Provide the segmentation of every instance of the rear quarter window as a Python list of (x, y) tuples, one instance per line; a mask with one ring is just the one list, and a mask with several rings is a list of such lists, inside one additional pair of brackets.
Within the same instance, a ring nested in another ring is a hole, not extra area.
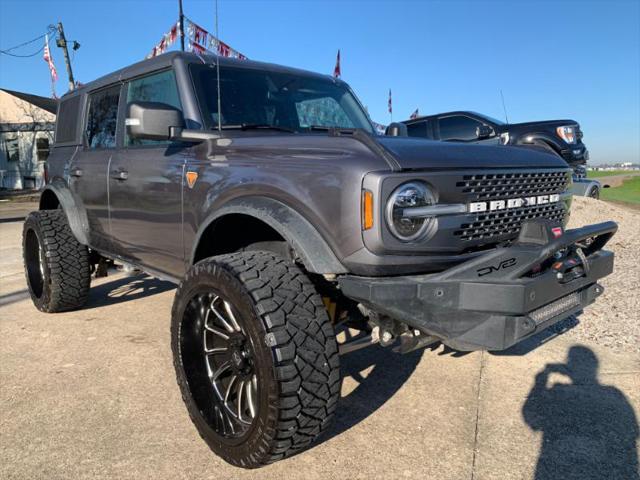
[(62, 100), (59, 106), (56, 121), (55, 144), (77, 144), (81, 143), (78, 139), (78, 126), (81, 115), (82, 95), (76, 95), (70, 98)]

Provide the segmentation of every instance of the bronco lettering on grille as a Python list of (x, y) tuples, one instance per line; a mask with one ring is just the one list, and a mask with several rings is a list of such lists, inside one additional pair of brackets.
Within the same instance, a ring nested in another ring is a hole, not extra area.
[(476, 213), (480, 212), (504, 210), (529, 206), (541, 205), (555, 203), (560, 200), (560, 194), (550, 194), (548, 195), (530, 196), (526, 197), (500, 200), (496, 200), (485, 202), (474, 202), (469, 204), (468, 209), (469, 213)]

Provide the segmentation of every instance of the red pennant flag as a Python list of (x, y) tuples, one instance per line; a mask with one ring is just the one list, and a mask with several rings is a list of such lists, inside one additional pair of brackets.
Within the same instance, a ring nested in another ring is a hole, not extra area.
[(191, 43), (191, 48), (194, 53), (201, 54), (199, 55), (205, 54), (205, 48), (200, 45), (196, 43)]
[(419, 110), (417, 107), (416, 110), (410, 115), (410, 119), (415, 119), (419, 117)]
[(336, 64), (334, 69), (333, 76), (336, 78), (340, 78), (341, 76), (340, 54), (340, 50), (338, 50), (337, 55)]
[(230, 56), (230, 49), (229, 45), (228, 45), (220, 40), (219, 39), (218, 48), (218, 52), (220, 56), (226, 57)]
[(392, 113), (392, 93), (390, 88), (389, 91), (388, 108), (388, 112), (391, 113)]

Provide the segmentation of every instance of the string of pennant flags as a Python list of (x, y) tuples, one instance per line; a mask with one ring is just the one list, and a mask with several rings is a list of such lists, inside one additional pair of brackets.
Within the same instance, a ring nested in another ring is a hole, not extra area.
[[(185, 25), (185, 35), (187, 42), (187, 50), (199, 54), (203, 54), (207, 52), (211, 52), (221, 56), (230, 58), (247, 59), (246, 56), (219, 39), (208, 31), (186, 17), (183, 17)], [(177, 21), (162, 37), (160, 41), (151, 51), (146, 58), (152, 58), (166, 52), (173, 43), (178, 39), (180, 30), (180, 21)]]
[[(183, 16), (185, 27), (185, 39), (187, 42), (187, 50), (199, 54), (203, 54), (210, 52), (220, 56), (245, 60), (247, 57), (224, 42), (185, 16)], [(180, 31), (180, 21), (178, 20), (162, 37), (158, 43), (145, 58), (152, 58), (164, 53), (176, 42), (179, 37)], [(341, 67), (341, 59), (340, 50), (337, 51), (336, 62), (333, 72), (334, 78), (340, 78), (342, 74)], [(392, 119), (393, 114), (392, 97), (391, 89), (389, 92), (387, 109)], [(378, 132), (384, 133), (386, 126), (373, 121), (374, 126)], [(418, 118), (419, 115), (418, 108), (411, 114), (410, 119)]]

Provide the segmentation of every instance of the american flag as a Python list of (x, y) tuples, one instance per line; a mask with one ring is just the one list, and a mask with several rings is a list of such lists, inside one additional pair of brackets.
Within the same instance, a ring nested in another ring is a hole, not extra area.
[(410, 119), (415, 119), (419, 117), (419, 110), (417, 107), (416, 110), (410, 115)]
[(58, 78), (56, 69), (50, 52), (48, 40), (48, 33), (45, 37), (45, 44), (44, 49), (43, 58), (48, 64), (52, 81), (53, 82), (57, 81)]
[(388, 111), (391, 115), (392, 111), (392, 93), (390, 88), (389, 90), (388, 107)]
[(334, 69), (333, 76), (336, 78), (340, 78), (341, 76), (340, 56), (340, 50), (338, 50), (337, 55), (336, 64)]

